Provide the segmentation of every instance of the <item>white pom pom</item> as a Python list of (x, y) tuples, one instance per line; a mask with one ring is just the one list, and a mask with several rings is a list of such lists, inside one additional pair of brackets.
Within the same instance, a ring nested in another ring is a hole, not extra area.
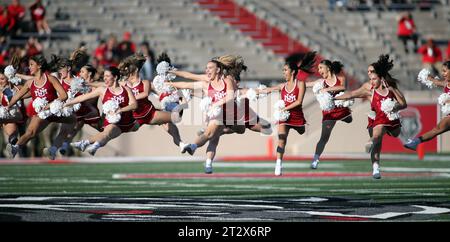
[(368, 116), (370, 119), (375, 120), (376, 116), (376, 112), (372, 110), (370, 112), (369, 110)]
[(285, 108), (285, 102), (282, 100), (278, 100), (274, 105), (274, 109), (276, 110), (280, 110), (284, 108)]
[(58, 99), (55, 99), (54, 101), (50, 103), (50, 110), (51, 114), (52, 114), (59, 117), (62, 116), (63, 102)]
[(285, 121), (289, 118), (290, 112), (282, 109), (286, 108), (285, 107), (285, 102), (282, 100), (278, 100), (274, 105), (274, 111), (273, 116), (276, 121)]
[(445, 105), (448, 100), (450, 100), (450, 94), (448, 93), (443, 93), (438, 97), (438, 101), (439, 105)]
[(276, 121), (284, 121), (288, 120), (289, 116), (290, 116), (290, 112), (289, 111), (285, 111), (277, 110), (279, 111), (274, 111), (273, 116)]
[(181, 91), (184, 98), (188, 103), (191, 99), (192, 91), (193, 90), (187, 89), (182, 89)]
[(381, 109), (387, 116), (391, 121), (394, 120), (399, 119), (399, 117), (400, 117), (398, 112), (393, 112), (393, 110), (397, 104), (398, 103), (397, 101), (390, 98), (387, 98), (381, 101)]
[(210, 107), (207, 112), (207, 116), (211, 119), (218, 117), (221, 113), (222, 111), (221, 107), (217, 106), (210, 106)]
[(104, 103), (102, 107), (103, 108), (103, 112), (105, 115), (105, 117), (109, 123), (114, 124), (120, 121), (121, 117), (121, 115), (116, 113), (117, 111), (120, 107), (118, 102), (114, 100), (111, 99)]
[(170, 64), (168, 62), (164, 61), (163, 61), (159, 63), (158, 64), (156, 68), (156, 71), (158, 75), (164, 75), (165, 77), (166, 73), (170, 70)]
[(14, 77), (8, 79), (10, 83), (12, 83), (14, 85), (20, 85), (22, 83), (22, 79), (21, 79), (18, 77), (14, 76)]
[(256, 101), (258, 97), (258, 95), (254, 89), (251, 88), (247, 90), (246, 94), (247, 98), (251, 101)]
[[(338, 107), (349, 107), (353, 105), (354, 103), (354, 99), (349, 99), (345, 100), (334, 100), (335, 106)], [(344, 92), (342, 92), (338, 93), (335, 97), (336, 97), (340, 96), (344, 94)]]
[(324, 88), (323, 81), (320, 81), (315, 84), (314, 85), (312, 88), (313, 93), (315, 94), (319, 94), (320, 90), (322, 90)]
[(36, 112), (37, 113), (41, 112), (45, 107), (48, 103), (48, 101), (44, 98), (39, 98), (39, 97), (35, 99), (32, 104), (33, 107)]
[(419, 73), (417, 78), (419, 82), (420, 82), (424, 85), (431, 89), (431, 88), (435, 87), (435, 86), (432, 81), (428, 80), (428, 78), (430, 75), (431, 74), (429, 70), (425, 68), (419, 72)]
[(72, 107), (74, 113), (75, 112), (79, 111), (81, 107), (81, 103), (76, 103), (78, 104), (74, 104)]
[(45, 111), (38, 112), (38, 117), (42, 119), (45, 119), (49, 117), (50, 115), (51, 117), (51, 113), (50, 110), (43, 110)]
[(152, 82), (156, 92), (159, 94), (169, 92), (171, 92), (175, 90), (172, 86), (168, 85), (165, 81), (166, 80), (164, 76), (158, 75), (154, 77), (153, 82)]
[(73, 106), (69, 107), (64, 107), (62, 110), (62, 116), (67, 117), (71, 116), (73, 112)]
[(327, 111), (331, 110), (335, 108), (335, 106), (333, 98), (330, 93), (326, 92), (322, 93), (320, 93), (316, 94), (316, 98), (318, 101), (321, 109), (325, 111)]
[(4, 73), (7, 78), (10, 79), (14, 77), (16, 73), (16, 71), (12, 65), (8, 65), (4, 70)]
[(84, 79), (77, 77), (71, 81), (70, 87), (70, 91), (74, 93), (74, 95), (78, 93), (80, 93), (84, 94), (90, 91), (86, 84)]
[(9, 118), (10, 113), (9, 112), (6, 107), (0, 106), (0, 119), (4, 119)]
[[(266, 85), (260, 84), (257, 89), (260, 91), (264, 90), (268, 87)], [(267, 97), (267, 93), (262, 93), (260, 92), (257, 97), (258, 98), (262, 98)]]
[(206, 112), (207, 112), (208, 109), (212, 102), (212, 98), (210, 97), (204, 97), (200, 102), (199, 104), (200, 108), (201, 111)]
[(442, 105), (441, 110), (444, 115), (449, 115), (450, 113), (450, 104), (445, 104), (447, 105)]

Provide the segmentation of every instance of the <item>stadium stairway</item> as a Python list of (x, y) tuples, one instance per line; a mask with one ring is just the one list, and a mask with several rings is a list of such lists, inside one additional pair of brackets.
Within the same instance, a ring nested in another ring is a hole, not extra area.
[(244, 7), (241, 6), (230, 0), (199, 0), (198, 2), (202, 7), (207, 9), (221, 18), (221, 20), (228, 23), (235, 28), (239, 29), (243, 33), (249, 36), (254, 40), (260, 42), (265, 47), (271, 49), (274, 53), (282, 56), (286, 56), (293, 52), (305, 52), (309, 50), (306, 47), (298, 41), (291, 38), (277, 28), (272, 26), (249, 11)]

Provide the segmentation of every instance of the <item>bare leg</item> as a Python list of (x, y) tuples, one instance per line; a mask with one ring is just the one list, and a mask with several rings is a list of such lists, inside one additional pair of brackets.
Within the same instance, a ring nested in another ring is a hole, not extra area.
[(282, 175), (282, 160), (285, 152), (285, 148), (287, 143), (287, 139), (289, 132), (290, 128), (289, 126), (284, 124), (280, 124), (278, 127), (278, 146), (276, 152), (277, 150), (277, 157), (275, 169), (275, 175), (279, 176)]

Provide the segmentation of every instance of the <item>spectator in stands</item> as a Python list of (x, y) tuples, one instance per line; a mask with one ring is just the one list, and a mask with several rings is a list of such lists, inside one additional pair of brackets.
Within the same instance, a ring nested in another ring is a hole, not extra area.
[(334, 10), (336, 6), (340, 9), (345, 8), (347, 4), (347, 0), (328, 0), (329, 5), (329, 9), (330, 11), (334, 11)]
[(123, 35), (123, 40), (118, 44), (117, 49), (118, 57), (121, 61), (122, 60), (129, 56), (133, 55), (136, 51), (136, 47), (132, 40), (131, 33), (129, 32), (125, 32)]
[(99, 44), (95, 49), (93, 55), (94, 59), (98, 64), (99, 65), (105, 65), (106, 53), (107, 46), (106, 45), (106, 41), (102, 39)]
[(153, 76), (155, 68), (156, 68), (155, 57), (154, 51), (151, 49), (148, 42), (145, 41), (140, 44), (140, 50), (146, 58), (146, 60), (139, 74), (141, 79), (146, 80), (153, 80)]
[(2, 6), (0, 6), (0, 35), (7, 35), (11, 33), (12, 32), (15, 25), (15, 21), (8, 12), (6, 8)]
[(31, 57), (35, 55), (43, 53), (42, 52), (43, 48), (42, 44), (39, 43), (38, 39), (32, 36), (30, 36), (25, 46), (26, 55), (27, 57)]
[(424, 45), (423, 45), (419, 48), (417, 52), (422, 55), (422, 59), (423, 67), (429, 69), (433, 74), (434, 75), (438, 75), (439, 71), (441, 68), (443, 57), (442, 58), (442, 53), (439, 47), (434, 43), (433, 39), (429, 38)]
[(104, 66), (107, 67), (112, 65), (113, 66), (117, 66), (120, 61), (117, 51), (117, 39), (115, 35), (113, 34), (111, 34), (108, 39), (106, 43), (105, 57), (104, 62), (105, 63)]
[(21, 4), (19, 0), (12, 0), (11, 4), (9, 5), (7, 10), (9, 15), (14, 20), (14, 24), (12, 27), (12, 31), (10, 31), (14, 34), (19, 30), (21, 30), (23, 21), (25, 17), (25, 7), (22, 5)]
[(411, 13), (407, 12), (399, 16), (398, 21), (397, 35), (399, 39), (403, 42), (404, 48), (406, 53), (409, 53), (408, 46), (408, 40), (409, 40), (413, 41), (414, 47), (414, 52), (417, 52), (418, 42), (418, 36), (416, 30), (415, 24)]
[(45, 33), (50, 34), (51, 30), (45, 17), (46, 13), (46, 8), (42, 5), (41, 0), (36, 0), (30, 7), (31, 17), (34, 23), (39, 34), (41, 35)]

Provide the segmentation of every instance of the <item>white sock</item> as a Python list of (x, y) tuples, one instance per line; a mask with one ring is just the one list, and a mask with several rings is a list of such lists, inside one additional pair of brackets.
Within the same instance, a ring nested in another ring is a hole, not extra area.
[(277, 166), (281, 166), (282, 164), (282, 160), (281, 159), (277, 159), (276, 162), (276, 163)]
[(373, 170), (378, 170), (379, 168), (379, 164), (375, 163), (373, 165)]
[(212, 159), (208, 159), (210, 158), (206, 159), (205, 166), (209, 167), (212, 166)]

